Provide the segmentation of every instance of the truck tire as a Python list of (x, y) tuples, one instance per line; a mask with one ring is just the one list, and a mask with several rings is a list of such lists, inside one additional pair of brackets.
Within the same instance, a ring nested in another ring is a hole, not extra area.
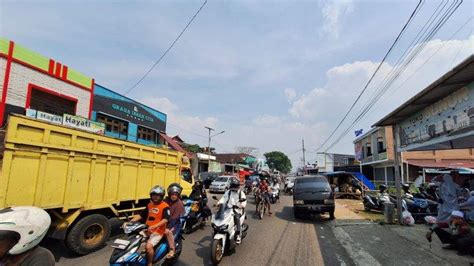
[(294, 210), (294, 215), (295, 219), (302, 219), (302, 216), (300, 212), (296, 210)]
[(111, 229), (108, 220), (104, 215), (98, 214), (92, 214), (84, 217), (74, 224), (68, 233), (66, 237), (66, 246), (72, 251), (80, 255), (85, 255), (102, 248), (105, 243), (109, 237)]

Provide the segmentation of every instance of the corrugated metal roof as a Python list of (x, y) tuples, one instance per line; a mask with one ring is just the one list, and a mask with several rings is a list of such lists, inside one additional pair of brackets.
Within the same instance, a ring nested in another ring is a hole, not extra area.
[(387, 126), (399, 123), (412, 115), (437, 101), (442, 99), (457, 90), (468, 84), (474, 80), (474, 55), (472, 55), (426, 88), (403, 104), (395, 110), (374, 124), (373, 126)]

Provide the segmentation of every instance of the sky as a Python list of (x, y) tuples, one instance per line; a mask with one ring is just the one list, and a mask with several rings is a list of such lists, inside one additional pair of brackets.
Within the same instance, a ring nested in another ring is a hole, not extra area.
[[(418, 3), (414, 1), (216, 1), (209, 1), (185, 33), (161, 63), (128, 96), (168, 114), (167, 133), (171, 135), (179, 134), (186, 142), (207, 146), (207, 130), (203, 127), (208, 126), (226, 132), (211, 139), (217, 152), (233, 152), (240, 146), (255, 147), (259, 156), (266, 152), (278, 150), (287, 154), (295, 167), (302, 165), (301, 143), (304, 138), (307, 162), (315, 163), (317, 151), (325, 151), (328, 145), (317, 150), (340, 121), (377, 67)], [(65, 64), (95, 79), (96, 83), (123, 94), (139, 80), (168, 47), (203, 3), (199, 1), (10, 1), (0, 0), (0, 35)], [(339, 141), (330, 147), (329, 152), (353, 154), (354, 130), (361, 129), (367, 132), (373, 124), (440, 77), (474, 52), (474, 1), (463, 1), (461, 6), (434, 36), (423, 44), (413, 40), (439, 6), (447, 9), (452, 1), (425, 1), (374, 79), (335, 136), (339, 136), (348, 127), (362, 108), (395, 70), (400, 57), (413, 43), (420, 51), (368, 113)]]

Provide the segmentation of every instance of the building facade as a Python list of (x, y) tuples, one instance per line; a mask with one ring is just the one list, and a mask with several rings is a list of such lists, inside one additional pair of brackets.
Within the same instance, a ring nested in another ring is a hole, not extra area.
[(26, 109), (32, 109), (60, 116), (64, 114), (75, 115), (90, 119), (91, 113), (91, 105), (93, 100), (94, 80), (91, 78), (61, 63), (30, 50), (14, 42), (0, 37), (0, 93), (1, 97), (0, 106), (0, 123), (2, 126), (6, 123), (8, 115), (11, 113), (26, 114)]
[[(383, 127), (376, 127), (365, 134), (357, 138), (354, 142), (356, 159), (361, 163), (365, 175), (371, 177), (372, 180), (376, 181), (389, 183), (394, 182), (394, 158), (395, 154), (393, 148), (393, 133), (391, 125)], [(426, 170), (448, 168), (457, 168), (461, 167), (468, 168), (474, 168), (474, 148), (467, 149), (436, 150), (426, 151), (409, 151), (401, 152), (401, 160), (402, 164), (401, 179), (404, 182), (413, 182), (417, 177), (426, 175)], [(430, 176), (426, 179), (429, 180)]]
[(330, 172), (334, 172), (336, 167), (349, 166), (354, 165), (355, 159), (354, 155), (330, 153), (321, 152), (317, 154), (317, 168), (318, 172), (325, 173)]
[(395, 178), (394, 171), (394, 158), (395, 154), (393, 148), (393, 133), (391, 127), (383, 127), (381, 128), (374, 128), (354, 140), (355, 154), (355, 159), (359, 161), (364, 173), (373, 180), (387, 183), (394, 182)]
[(0, 38), (0, 127), (7, 122), (8, 115), (12, 113), (26, 115), (51, 122), (71, 126), (70, 120), (91, 119), (87, 123), (93, 127), (90, 128), (75, 127), (113, 137), (148, 145), (162, 145), (167, 143), (165, 138), (167, 115), (95, 83), (94, 79), (75, 70), (62, 63), (37, 53), (5, 38)]
[(104, 123), (106, 126), (105, 135), (148, 145), (155, 145), (164, 144), (163, 140), (160, 136), (160, 132), (166, 132), (166, 127), (167, 115), (163, 113), (124, 96), (100, 85), (94, 84), (94, 101), (92, 111), (91, 119), (98, 122)]

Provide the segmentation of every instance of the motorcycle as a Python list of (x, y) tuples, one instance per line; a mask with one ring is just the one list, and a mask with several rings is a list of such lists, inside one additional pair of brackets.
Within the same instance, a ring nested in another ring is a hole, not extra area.
[[(114, 249), (109, 260), (110, 265), (118, 266), (119, 265), (146, 265), (147, 263), (145, 247), (146, 246), (147, 238), (145, 231), (148, 227), (144, 224), (137, 222), (125, 223), (123, 228), (126, 238), (124, 239), (116, 239), (112, 245)], [(177, 262), (182, 251), (182, 240), (184, 240), (181, 234), (181, 229), (174, 233), (175, 245), (175, 257), (168, 259), (166, 256), (170, 250), (165, 236), (163, 237), (159, 243), (155, 247), (155, 254), (153, 260), (153, 265), (161, 265), (165, 263), (172, 265)]]
[(198, 228), (202, 228), (205, 224), (206, 219), (211, 216), (211, 210), (207, 206), (207, 199), (204, 199), (196, 201), (189, 199), (183, 199), (183, 203), (185, 208), (185, 213), (184, 211), (183, 217), (184, 223), (183, 221), (182, 227), (183, 233), (188, 234), (195, 231)]
[(294, 181), (290, 181), (286, 184), (285, 191), (288, 195), (293, 195)]
[(383, 212), (385, 202), (391, 202), (391, 199), (388, 194), (384, 193), (383, 193), (376, 196), (367, 194), (364, 196), (363, 201), (364, 208), (366, 211), (375, 210)]
[(279, 199), (279, 189), (272, 187), (272, 192), (270, 194), (270, 203), (275, 204)]
[(244, 188), (244, 193), (247, 195), (251, 193), (253, 189), (253, 183), (248, 183), (247, 181)]
[(424, 221), (424, 217), (429, 216), (437, 216), (437, 209), (438, 203), (434, 201), (427, 199), (417, 198), (412, 195), (411, 195), (406, 194), (402, 196), (403, 201), (406, 203), (407, 209), (412, 215), (415, 221), (415, 223), (423, 223)]
[[(220, 263), (226, 251), (233, 250), (237, 245), (235, 241), (236, 233), (236, 226), (234, 223), (234, 215), (235, 210), (232, 208), (228, 208), (227, 204), (221, 204), (217, 213), (213, 214), (211, 223), (213, 230), (213, 238), (211, 242), (211, 259), (214, 265), (216, 265)], [(248, 228), (248, 226), (245, 222), (246, 216), (246, 212), (244, 211), (240, 219), (241, 225), (242, 223), (241, 230), (242, 230), (241, 235), (242, 240), (246, 237)], [(217, 199), (214, 195), (213, 199)]]

